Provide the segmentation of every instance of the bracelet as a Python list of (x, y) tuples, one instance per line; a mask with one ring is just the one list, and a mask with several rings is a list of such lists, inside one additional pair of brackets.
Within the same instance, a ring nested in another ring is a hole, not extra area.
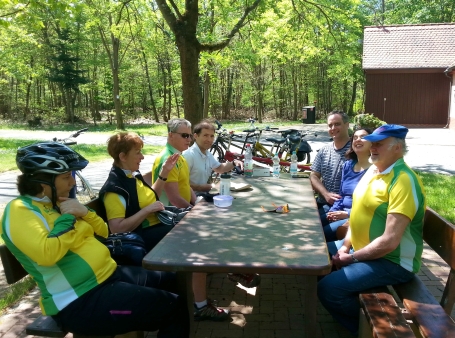
[(358, 263), (360, 261), (358, 259), (354, 257), (354, 253), (352, 253), (351, 256), (352, 260), (354, 263)]
[(165, 178), (159, 175), (158, 178), (163, 181), (166, 182), (167, 180), (167, 178)]

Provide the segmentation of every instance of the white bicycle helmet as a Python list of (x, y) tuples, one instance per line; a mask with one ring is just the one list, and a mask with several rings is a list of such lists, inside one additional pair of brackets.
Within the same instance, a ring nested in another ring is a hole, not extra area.
[(22, 147), (17, 150), (16, 163), (20, 171), (24, 174), (28, 175), (40, 173), (59, 174), (75, 170), (80, 170), (84, 168), (88, 165), (88, 161), (82, 156), (72, 149), (62, 144), (55, 142), (41, 142)]

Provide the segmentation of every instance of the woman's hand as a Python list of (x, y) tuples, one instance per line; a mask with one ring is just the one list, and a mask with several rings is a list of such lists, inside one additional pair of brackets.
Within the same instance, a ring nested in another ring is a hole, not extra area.
[(59, 201), (61, 202), (59, 207), (60, 207), (61, 214), (70, 214), (75, 216), (76, 217), (83, 217), (87, 215), (88, 211), (89, 210), (76, 199), (69, 198), (63, 197), (59, 197)]
[(349, 218), (349, 216), (347, 212), (345, 211), (335, 211), (333, 212), (328, 212), (327, 215), (327, 219), (331, 222)]
[(165, 209), (164, 204), (162, 202), (158, 201), (155, 202), (145, 207), (149, 213), (152, 213), (160, 211)]
[(176, 153), (168, 157), (162, 166), (161, 173), (160, 171), (160, 176), (167, 178), (167, 177), (169, 173), (174, 167), (176, 164), (178, 160), (180, 155), (179, 153)]

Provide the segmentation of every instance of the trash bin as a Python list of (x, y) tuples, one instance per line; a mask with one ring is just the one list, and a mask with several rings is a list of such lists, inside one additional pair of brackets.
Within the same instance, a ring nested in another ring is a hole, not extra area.
[(303, 114), (302, 118), (302, 122), (306, 124), (315, 124), (316, 108), (315, 106), (306, 106), (302, 108), (302, 114)]

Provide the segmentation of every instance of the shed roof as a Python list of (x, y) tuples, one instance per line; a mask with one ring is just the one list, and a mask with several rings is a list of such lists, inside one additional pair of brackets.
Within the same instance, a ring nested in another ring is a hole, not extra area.
[(455, 64), (455, 24), (420, 24), (418, 25), (370, 26), (364, 28), (363, 61), (363, 69), (378, 69), (445, 68)]

